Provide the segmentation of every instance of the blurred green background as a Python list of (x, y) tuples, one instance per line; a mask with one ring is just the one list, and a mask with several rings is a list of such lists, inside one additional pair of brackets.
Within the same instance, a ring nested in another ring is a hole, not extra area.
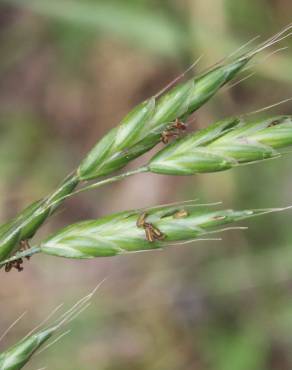
[[(48, 369), (165, 370), (292, 370), (292, 241), (291, 212), (265, 216), (243, 224), (250, 230), (224, 233), (222, 241), (202, 242), (157, 252), (85, 261), (74, 261), (36, 255), (22, 272), (1, 273), (0, 302), (0, 333), (25, 310), (29, 313), (0, 343), (2, 350), (15, 342), (40, 322), (54, 307), (63, 302), (69, 305), (85, 294), (106, 276), (106, 281), (95, 296), (93, 305), (72, 324), (72, 332), (60, 342), (34, 359), (26, 368), (33, 369), (46, 365)], [(90, 147), (137, 103), (160, 90), (198, 57), (204, 55), (195, 72), (212, 64), (258, 34), (265, 39), (291, 22), (292, 4), (290, 0), (122, 0), (118, 1), (76, 0), (0, 0), (0, 216), (2, 223), (28, 204), (50, 192), (77, 164)], [(183, 178), (149, 175), (141, 175), (102, 189), (73, 198), (37, 233), (36, 242), (53, 230), (75, 221), (122, 210), (155, 205), (161, 203), (197, 198), (204, 202), (223, 201), (225, 207), (244, 208), (288, 206), (292, 204), (291, 187), (292, 182), (291, 155), (286, 155), (282, 159), (240, 168), (227, 172)], [(254, 67), (256, 75), (231, 89), (225, 89), (197, 113), (192, 129), (203, 127), (220, 118), (254, 110), (291, 96), (292, 79), (291, 52), (287, 49), (263, 60)], [(291, 103), (272, 109), (271, 114), (292, 113)], [(283, 46), (292, 46), (292, 38), (283, 41)]]

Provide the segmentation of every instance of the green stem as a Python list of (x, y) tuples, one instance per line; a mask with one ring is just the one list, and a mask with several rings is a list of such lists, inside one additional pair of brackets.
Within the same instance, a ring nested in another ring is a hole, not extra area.
[(0, 268), (1, 268), (8, 263), (18, 260), (20, 258), (29, 257), (37, 253), (39, 253), (41, 252), (41, 248), (39, 247), (31, 247), (31, 248), (26, 250), (22, 252), (17, 253), (13, 256), (3, 261), (2, 260), (0, 264)]
[(127, 177), (138, 174), (148, 172), (149, 170), (148, 166), (143, 166), (131, 171), (129, 171), (120, 175), (115, 176), (89, 185), (78, 190), (72, 193), (71, 195), (75, 195), (79, 193), (84, 192), (88, 190), (94, 189), (102, 186), (122, 180)]
[(115, 176), (99, 181), (84, 187), (80, 189), (62, 197), (52, 203), (49, 203), (48, 206), (50, 207), (55, 205), (55, 203), (59, 202), (71, 197), (89, 190), (95, 189), (105, 185), (110, 184), (116, 182), (133, 175), (149, 172), (149, 168), (147, 166), (143, 166), (131, 171), (129, 171), (120, 175)]

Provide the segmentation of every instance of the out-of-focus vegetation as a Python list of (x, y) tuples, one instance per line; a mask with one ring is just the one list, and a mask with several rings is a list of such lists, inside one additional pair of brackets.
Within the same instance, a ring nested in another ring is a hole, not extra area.
[[(0, 5), (0, 81), (0, 215), (3, 222), (29, 203), (49, 192), (78, 162), (81, 157), (99, 137), (113, 127), (133, 105), (161, 89), (200, 55), (204, 55), (197, 69), (203, 69), (226, 55), (257, 34), (268, 37), (291, 21), (292, 5), (289, 0), (249, 0), (242, 2), (230, 0), (150, 0), (99, 1), (55, 0), (1, 0)], [(34, 257), (22, 274), (1, 272), (0, 332), (23, 311), (28, 310), (30, 314), (1, 343), (3, 350), (29, 330), (37, 316), (41, 320), (50, 308), (79, 294), (94, 283), (109, 276), (96, 297), (97, 304), (74, 323), (72, 333), (56, 346), (38, 356), (30, 366), (34, 369), (43, 365), (53, 369), (137, 369), (170, 370), (185, 369), (212, 370), (291, 369), (292, 319), (291, 285), (292, 269), (292, 249), (291, 213), (270, 215), (251, 223), (248, 231), (225, 233), (223, 241), (195, 243), (194, 246), (124, 257), (83, 262), (75, 262), (47, 257)], [(197, 176), (184, 179), (167, 176), (141, 175), (109, 187), (72, 199), (42, 230), (37, 239), (68, 223), (117, 211), (176, 200), (195, 198), (209, 202), (222, 200), (226, 207), (248, 208), (285, 206), (291, 204), (291, 154), (284, 158), (249, 167), (243, 167), (224, 173)], [(221, 93), (197, 113), (192, 129), (203, 127), (220, 118), (253, 110), (291, 96), (291, 51), (279, 52), (255, 66), (256, 75), (233, 88)], [(273, 113), (292, 114), (291, 103), (273, 109)], [(282, 45), (291, 47), (291, 39), (287, 39)]]

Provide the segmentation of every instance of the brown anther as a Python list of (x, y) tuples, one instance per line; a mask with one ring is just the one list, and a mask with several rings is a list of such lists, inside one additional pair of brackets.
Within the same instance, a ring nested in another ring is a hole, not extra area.
[(17, 272), (21, 272), (23, 269), (23, 267), (21, 266), (23, 263), (23, 259), (19, 258), (21, 259), (19, 259), (15, 261), (15, 265), (14, 267), (19, 271)]
[(154, 225), (150, 224), (148, 226), (152, 225), (151, 226), (152, 232), (157, 240), (163, 240), (165, 239), (165, 235), (157, 228)]
[(215, 220), (219, 220), (217, 221), (222, 220), (226, 219), (226, 216), (219, 215), (217, 216), (213, 216), (212, 219)]
[(279, 125), (281, 122), (281, 120), (276, 120), (272, 121), (267, 127), (269, 127), (267, 128)]
[(142, 213), (139, 217), (136, 223), (137, 227), (139, 228), (144, 227), (146, 221), (147, 213)]
[(5, 264), (5, 272), (10, 272), (12, 268), (12, 262), (9, 262)]
[[(20, 247), (19, 251), (24, 251), (30, 249), (30, 246), (28, 240), (21, 240), (20, 243)], [(28, 260), (30, 260), (31, 257), (29, 256), (24, 257)]]
[[(21, 272), (23, 269), (22, 265), (23, 263), (23, 258), (20, 258), (13, 261), (9, 262), (5, 264), (5, 272), (9, 272), (14, 268), (19, 272)], [(28, 240), (21, 240), (20, 242), (20, 246), (18, 250), (18, 252), (22, 252), (28, 249), (30, 249), (30, 244), (29, 246)], [(30, 259), (30, 256), (28, 256), (24, 257), (28, 260)]]
[(163, 144), (167, 144), (169, 143), (169, 139), (170, 139), (172, 135), (166, 130), (162, 132), (161, 136), (161, 140)]
[(180, 218), (184, 218), (188, 216), (189, 215), (187, 211), (183, 209), (184, 210), (181, 210), (177, 212), (173, 215), (173, 218), (179, 219)]
[(187, 127), (186, 124), (181, 121), (177, 118), (176, 118), (174, 123), (170, 126), (164, 131), (163, 131), (161, 135), (161, 139), (162, 143), (167, 144), (168, 144), (170, 138), (180, 136), (181, 132), (181, 131), (185, 131)]
[(175, 122), (172, 127), (182, 131), (185, 131), (187, 129), (187, 125), (183, 122), (181, 121), (177, 118), (176, 118)]
[(163, 240), (165, 237), (165, 235), (156, 227), (151, 223), (146, 222), (147, 214), (148, 213), (144, 213), (140, 215), (136, 223), (137, 227), (139, 228), (143, 228), (145, 232), (146, 238), (149, 242), (153, 242), (157, 240)]
[(23, 260), (24, 259), (21, 258), (17, 259), (17, 260), (6, 263), (5, 268), (5, 272), (9, 272), (14, 268), (19, 272), (20, 272), (24, 269), (23, 268), (21, 265), (23, 264)]
[(155, 241), (154, 235), (152, 230), (151, 225), (150, 225), (146, 223), (144, 226), (145, 233), (146, 237), (147, 240), (152, 243), (153, 242)]

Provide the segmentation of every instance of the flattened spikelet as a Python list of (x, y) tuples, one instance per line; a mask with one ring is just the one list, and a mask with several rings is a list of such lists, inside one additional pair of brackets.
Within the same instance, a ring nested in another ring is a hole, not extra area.
[[(85, 309), (87, 308), (92, 297), (98, 287), (89, 294), (81, 299), (70, 309), (62, 315), (59, 318), (54, 324), (44, 329), (36, 331), (39, 327), (39, 326), (17, 343), (4, 352), (0, 353), (0, 370), (18, 370), (23, 368), (28, 363), (31, 358), (53, 335), (66, 324), (70, 322)], [(63, 305), (59, 305), (44, 322), (43, 324), (48, 321), (48, 319)], [(64, 335), (63, 333), (59, 338)]]
[(229, 169), (243, 163), (250, 163), (259, 161), (270, 158), (276, 157), (280, 155), (278, 149), (292, 145), (292, 116), (278, 116), (274, 117), (250, 122), (246, 124), (243, 119), (237, 118), (228, 119), (212, 125), (205, 129), (186, 136), (168, 146), (156, 154), (149, 163), (148, 167), (151, 172), (163, 174), (180, 175), (190, 175), (198, 173), (215, 172)]
[[(272, 211), (273, 210), (245, 210), (241, 211), (227, 210), (216, 210), (213, 206), (199, 205), (192, 203), (184, 203), (173, 206), (164, 206), (143, 210), (134, 210), (111, 215), (97, 220), (86, 221), (66, 227), (50, 237), (41, 244), (38, 251), (48, 254), (70, 258), (84, 259), (97, 257), (112, 256), (120, 254), (163, 248), (174, 242), (191, 241), (217, 231), (221, 231), (225, 225), (231, 224), (237, 221)], [(151, 230), (151, 234), (148, 238), (147, 230)], [(143, 217), (143, 224), (140, 223)]]

